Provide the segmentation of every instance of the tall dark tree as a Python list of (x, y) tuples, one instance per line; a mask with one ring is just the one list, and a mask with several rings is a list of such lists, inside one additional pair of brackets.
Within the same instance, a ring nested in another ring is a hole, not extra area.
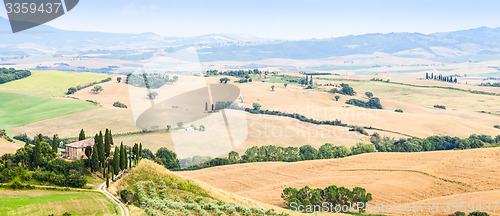
[(106, 158), (109, 157), (111, 149), (111, 144), (110, 131), (107, 129), (106, 128), (104, 139), (105, 154)]
[(53, 136), (52, 145), (52, 149), (57, 155), (58, 150), (57, 135), (55, 135)]
[(26, 139), (25, 146), (24, 145), (25, 148), (29, 146), (30, 146), (30, 140), (28, 139)]
[(114, 144), (114, 142), (112, 132), (113, 131), (109, 130), (109, 138), (110, 146), (111, 148)]
[(36, 141), (35, 147), (34, 150), (34, 157), (33, 159), (35, 166), (40, 166), (42, 162), (42, 155), (41, 148), (42, 148), (41, 144), (41, 140), (39, 137)]
[(142, 158), (142, 143), (140, 143), (139, 146), (139, 150), (138, 155), (139, 153), (138, 159), (141, 160)]
[(135, 143), (133, 147), (133, 154), (134, 164), (137, 164), (138, 162), (138, 155), (139, 147), (137, 143)]
[(119, 173), (120, 169), (120, 150), (118, 146), (114, 148), (116, 149), (115, 150), (113, 158), (113, 171), (114, 175), (117, 175)]
[(95, 146), (94, 144), (94, 146), (91, 157), (91, 170), (92, 172), (96, 172), (99, 168), (99, 159), (98, 146)]
[(98, 138), (99, 144), (99, 150), (98, 148), (99, 154), (99, 159), (101, 167), (105, 165), (104, 164), (106, 157), (105, 152), (105, 148), (103, 138), (104, 140), (102, 132), (102, 130), (99, 134)]
[(35, 145), (37, 141), (40, 140), (42, 143), (43, 141), (43, 135), (42, 134), (38, 134), (34, 139)]
[(106, 187), (109, 188), (109, 174), (108, 173), (110, 172), (105, 172), (106, 182)]
[(85, 140), (86, 136), (85, 137), (85, 133), (83, 129), (81, 129), (79, 136), (79, 141), (84, 140)]
[(120, 149), (120, 170), (124, 170), (125, 168), (125, 162), (126, 164), (125, 157), (126, 157), (125, 154), (123, 142), (121, 142)]
[(92, 154), (92, 147), (91, 146), (88, 146), (85, 148), (85, 152), (84, 152), (87, 158), (90, 159)]

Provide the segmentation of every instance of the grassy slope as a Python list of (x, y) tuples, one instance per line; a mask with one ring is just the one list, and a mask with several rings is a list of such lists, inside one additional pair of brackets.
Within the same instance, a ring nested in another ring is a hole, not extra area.
[(10, 82), (0, 85), (0, 90), (6, 90), (27, 93), (43, 95), (56, 96), (63, 96), (68, 88), (77, 86), (78, 85), (83, 85), (88, 83), (97, 82), (107, 78), (110, 76), (105, 74), (87, 73), (66, 72), (58, 71), (32, 71), (32, 75), (29, 77), (23, 79)]
[(96, 107), (95, 105), (85, 102), (62, 99), (54, 99), (42, 97), (25, 95), (13, 93), (0, 92), (0, 116), (0, 128), (15, 127), (25, 125), (34, 122), (51, 118), (75, 112), (91, 109)]
[(47, 215), (51, 214), (60, 215), (65, 212), (69, 212), (73, 215), (117, 215), (119, 212), (119, 208), (102, 194), (97, 192), (70, 192), (48, 191), (40, 191), (36, 190), (30, 191), (20, 191), (0, 190), (0, 201), (3, 205), (0, 205), (0, 215)]
[(118, 191), (126, 189), (132, 191), (136, 191), (135, 184), (138, 182), (144, 182), (144, 186), (146, 189), (146, 181), (152, 180), (157, 186), (161, 180), (165, 181), (167, 185), (171, 185), (171, 183), (175, 183), (178, 185), (178, 189), (169, 189), (168, 194), (171, 195), (175, 195), (182, 197), (189, 194), (194, 199), (200, 196), (204, 197), (204, 200), (209, 201), (211, 200), (215, 202), (222, 200), (227, 203), (234, 203), (238, 205), (244, 205), (248, 207), (259, 207), (267, 209), (273, 208), (278, 212), (285, 210), (278, 207), (258, 202), (224, 191), (214, 188), (196, 180), (188, 179), (168, 170), (162, 166), (148, 160), (143, 159), (137, 167), (130, 170), (125, 176), (125, 177), (110, 185), (109, 191), (116, 196)]

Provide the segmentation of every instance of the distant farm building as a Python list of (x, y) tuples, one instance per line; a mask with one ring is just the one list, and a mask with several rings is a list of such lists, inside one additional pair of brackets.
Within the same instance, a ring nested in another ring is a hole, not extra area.
[(88, 146), (93, 147), (94, 145), (94, 141), (93, 137), (88, 139), (82, 140), (77, 142), (66, 144), (66, 148), (65, 151), (62, 151), (62, 157), (66, 159), (74, 160), (79, 159), (87, 159), (86, 155), (85, 154), (85, 148)]

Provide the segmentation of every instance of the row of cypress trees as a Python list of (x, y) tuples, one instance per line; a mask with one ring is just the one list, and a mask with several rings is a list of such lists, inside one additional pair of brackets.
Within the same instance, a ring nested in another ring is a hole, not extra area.
[[(109, 174), (114, 180), (114, 176), (119, 174), (123, 170), (131, 168), (133, 164), (137, 164), (142, 157), (142, 143), (138, 144), (136, 143), (132, 148), (123, 144), (117, 145), (113, 153), (111, 151), (112, 147), (114, 144), (113, 138), (111, 130), (106, 129), (104, 136), (101, 131), (94, 136), (94, 148), (88, 146), (85, 150), (85, 154), (90, 162), (88, 164), (92, 172), (101, 172), (106, 180), (107, 185), (109, 186)], [(83, 140), (86, 139), (84, 130), (82, 129), (79, 136), (79, 140)]]

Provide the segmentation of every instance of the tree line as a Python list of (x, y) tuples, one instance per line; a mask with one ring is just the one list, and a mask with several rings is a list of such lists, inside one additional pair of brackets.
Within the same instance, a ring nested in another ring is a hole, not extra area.
[(31, 76), (31, 72), (28, 70), (17, 70), (13, 68), (0, 68), (0, 84), (6, 83), (12, 81), (21, 79)]
[(492, 145), (496, 143), (500, 143), (500, 135), (498, 135), (494, 138), (488, 135), (481, 135), (471, 134), (468, 138), (462, 139), (457, 137), (443, 136), (434, 136), (428, 137), (424, 139), (416, 137), (409, 138), (405, 139), (393, 140), (387, 138), (383, 138), (378, 134), (376, 133), (371, 136), (371, 140), (378, 152), (410, 152), (433, 151), (445, 150), (466, 149), (471, 149), (484, 147), (486, 145)]
[(173, 75), (172, 80), (169, 75), (165, 74), (155, 73), (151, 73), (135, 74), (129, 73), (126, 77), (125, 83), (133, 86), (150, 89), (157, 89), (163, 86), (168, 83), (173, 83), (177, 81), (178, 81), (178, 76), (174, 76)]
[(256, 146), (247, 149), (244, 154), (240, 156), (238, 152), (233, 151), (228, 153), (228, 157), (220, 157), (209, 160), (187, 168), (180, 169), (175, 167), (174, 170), (194, 170), (217, 166), (244, 163), (276, 161), (291, 162), (320, 159), (328, 159), (341, 158), (365, 153), (378, 152), (412, 152), (429, 151), (452, 150), (458, 150), (480, 148), (500, 142), (500, 134), (494, 138), (488, 135), (470, 135), (470, 137), (463, 139), (457, 137), (443, 136), (433, 136), (423, 139), (415, 137), (404, 139), (394, 140), (387, 137), (381, 137), (378, 133), (374, 133), (370, 139), (371, 143), (367, 144), (359, 143), (355, 146), (349, 148), (344, 146), (336, 146), (330, 143), (326, 143), (317, 149), (309, 145), (305, 145), (300, 147), (284, 147), (271, 145), (258, 147)]
[[(8, 183), (14, 181), (14, 183), (21, 184), (17, 181), (39, 184), (43, 184), (47, 183), (59, 186), (76, 187), (82, 187), (86, 185), (87, 181), (86, 175), (93, 173), (101, 172), (108, 185), (109, 183), (110, 174), (112, 179), (121, 171), (129, 168), (138, 163), (142, 156), (142, 144), (136, 144), (132, 147), (124, 146), (122, 141), (121, 146), (116, 146), (114, 152), (112, 151), (113, 139), (111, 131), (107, 129), (104, 135), (100, 132), (94, 136), (94, 147), (87, 146), (84, 152), (87, 159), (77, 158), (80, 160), (69, 161), (61, 158), (57, 158), (58, 148), (58, 139), (56, 135), (50, 140), (53, 142), (47, 142), (47, 137), (40, 134), (34, 138), (34, 145), (31, 144), (31, 140), (25, 136), (25, 146), (17, 150), (15, 154), (5, 154), (0, 157), (0, 183)], [(82, 129), (77, 140), (85, 140), (86, 138), (84, 130)]]
[(348, 84), (342, 83), (340, 85), (341, 89), (340, 90), (336, 88), (332, 88), (332, 89), (328, 91), (331, 93), (337, 93), (346, 95), (350, 96), (354, 96), (356, 93), (352, 87)]
[(299, 147), (284, 147), (271, 145), (258, 147), (256, 146), (247, 149), (244, 154), (240, 156), (238, 152), (233, 151), (228, 153), (228, 157), (221, 157), (212, 159), (190, 167), (185, 169), (175, 169), (178, 170), (192, 170), (224, 165), (243, 163), (276, 161), (289, 162), (293, 162), (309, 160), (341, 158), (364, 153), (374, 152), (375, 150), (373, 144), (367, 144), (359, 143), (355, 146), (349, 148), (344, 146), (334, 146), (333, 144), (327, 143), (316, 149), (310, 145), (306, 145)]
[[(112, 152), (112, 147), (114, 144), (113, 138), (111, 130), (107, 129), (106, 128), (104, 136), (101, 131), (94, 136), (94, 147), (88, 146), (85, 149), (85, 166), (90, 169), (91, 172), (101, 172), (106, 181), (109, 182), (110, 174), (112, 179), (122, 171), (130, 168), (139, 162), (142, 157), (142, 143), (135, 143), (133, 147), (125, 146), (122, 141), (119, 146), (115, 146), (114, 152)], [(85, 140), (86, 138), (84, 130), (82, 129), (79, 135), (79, 140)]]
[(453, 76), (444, 76), (440, 74), (438, 75), (434, 75), (434, 73), (429, 74), (427, 71), (426, 75), (426, 79), (437, 80), (447, 82), (453, 83), (457, 83), (457, 77), (453, 78)]
[(21, 181), (31, 183), (48, 183), (60, 186), (77, 187), (82, 187), (88, 182), (84, 175), (84, 165), (83, 161), (68, 161), (56, 158), (57, 154), (57, 148), (55, 148), (48, 143), (43, 141), (43, 135), (39, 134), (35, 140), (35, 145), (31, 145), (28, 139), (24, 147), (18, 149), (15, 154), (8, 153), (1, 156), (0, 161), (0, 182), (4, 183), (8, 183), (12, 181), (16, 182)]
[(316, 124), (321, 125), (331, 125), (349, 127), (349, 125), (342, 123), (341, 120), (336, 119), (332, 121), (328, 120), (325, 121), (321, 120), (316, 120), (312, 118), (308, 118), (305, 116), (300, 114), (294, 113), (287, 113), (279, 111), (262, 110), (260, 109), (261, 105), (257, 103), (253, 103), (253, 108), (245, 108), (245, 111), (254, 114), (260, 114), (271, 115), (288, 117), (296, 119), (300, 121)]
[[(97, 84), (108, 82), (112, 80), (111, 77), (107, 77), (109, 78), (103, 79), (103, 80), (90, 83), (84, 84), (85, 85), (80, 85), (73, 87), (68, 88), (66, 95), (70, 95), (75, 93), (80, 90)], [(102, 86), (101, 89), (102, 91)]]
[(488, 83), (480, 83), (479, 86), (483, 86), (496, 87), (500, 87), (500, 82), (494, 83), (486, 82)]
[(211, 70), (207, 70), (205, 76), (209, 76), (212, 75), (212, 76), (221, 75), (231, 76), (240, 78), (244, 78), (250, 75), (259, 75), (261, 76), (262, 74), (266, 75), (271, 74), (276, 75), (277, 73), (278, 72), (261, 71), (258, 69), (255, 69), (251, 70), (229, 70), (225, 71)]
[(0, 138), (3, 138), (10, 142), (14, 142), (13, 141), (6, 133), (5, 129), (0, 129)]
[(367, 102), (357, 99), (350, 99), (346, 101), (346, 104), (348, 104), (360, 107), (372, 109), (382, 109), (382, 106), (380, 102), (379, 98), (375, 97), (371, 97)]
[[(365, 189), (361, 187), (355, 187), (351, 190), (344, 187), (339, 187), (332, 185), (323, 189), (319, 188), (311, 189), (310, 187), (306, 186), (300, 189), (289, 187), (284, 189), (281, 195), (285, 204), (293, 210), (305, 213), (322, 212), (351, 212), (356, 209), (360, 213), (365, 211), (366, 203), (373, 199), (371, 193), (366, 193)], [(327, 208), (324, 208), (324, 203), (328, 203)]]

